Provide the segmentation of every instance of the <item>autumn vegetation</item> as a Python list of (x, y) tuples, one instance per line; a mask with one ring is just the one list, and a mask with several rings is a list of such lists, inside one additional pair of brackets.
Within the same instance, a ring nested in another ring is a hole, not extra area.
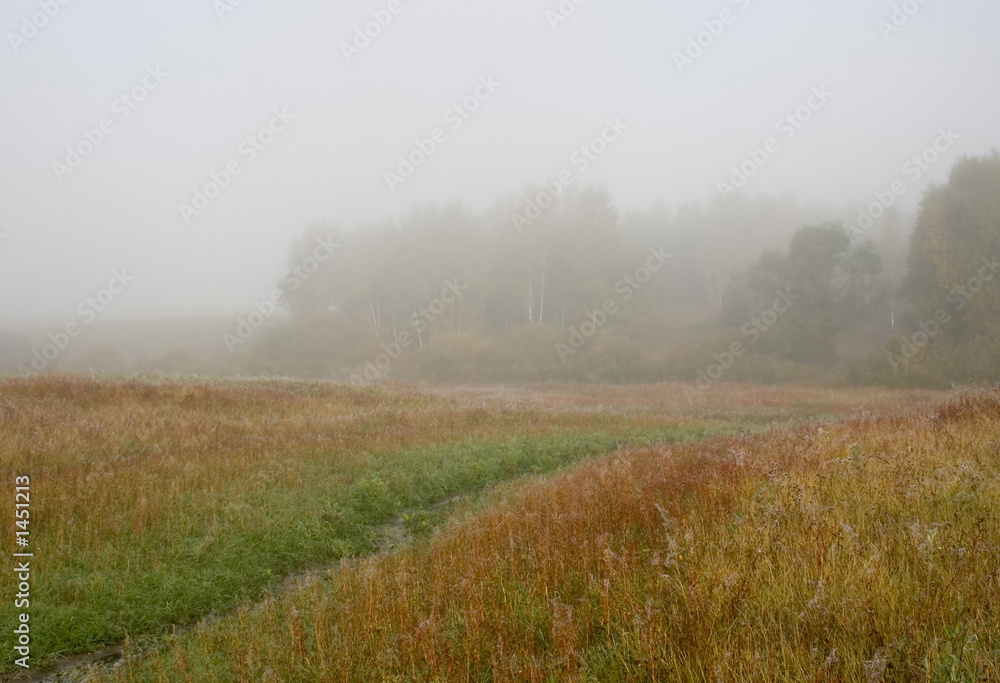
[(976, 681), (1000, 678), (1000, 584), (1000, 481), (1000, 392), (959, 392), (939, 405), (878, 414), (865, 409), (844, 422), (721, 437), (707, 441), (628, 447), (553, 475), (502, 486), (454, 516), (427, 541), (309, 574), (256, 604), (242, 603), (234, 612), (172, 638), (96, 679), (113, 681)]
[[(935, 409), (944, 396), (925, 392), (719, 385), (693, 396), (675, 385), (410, 388), (399, 384), (364, 387), (273, 380), (193, 381), (53, 376), (0, 381), (0, 462), (7, 478), (27, 473), (32, 477), (33, 664), (43, 668), (61, 657), (109, 644), (127, 645), (126, 663), (98, 674), (134, 680), (650, 680), (668, 675), (746, 680), (746, 671), (774, 671), (792, 681), (803, 675), (844, 676), (885, 660), (886, 681), (963, 667), (990, 672), (995, 645), (991, 609), (996, 524), (997, 395), (992, 393), (962, 395)], [(5, 537), (13, 544), (13, 512), (2, 510)], [(17, 618), (11, 604), (1, 606), (4, 627)]]
[[(400, 386), (355, 388), (319, 383), (262, 380), (205, 382), (53, 376), (0, 380), (0, 468), (11, 487), (15, 476), (31, 476), (30, 538), (34, 549), (32, 619), (33, 661), (40, 664), (88, 647), (121, 641), (126, 635), (156, 634), (259, 596), (289, 574), (373, 551), (381, 542), (378, 529), (407, 513), (426, 527), (444, 513), (433, 506), (521, 475), (546, 472), (629, 445), (675, 441), (800, 419), (831, 410), (825, 396), (802, 392), (802, 407), (791, 413), (778, 404), (751, 406), (746, 392), (713, 408), (681, 403), (675, 392), (614, 390), (605, 397), (590, 390), (542, 393), (495, 390), (468, 395), (457, 390), (426, 392)], [(0, 512), (6, 547), (14, 547), (15, 531), (13, 498)], [(0, 623), (12, 628), (17, 611), (12, 600), (0, 603)], [(5, 595), (13, 595), (14, 574), (0, 577)], [(13, 662), (13, 651), (2, 653), (4, 668)], [(836, 401), (842, 410), (848, 402), (842, 393)]]
[[(928, 188), (916, 216), (878, 204), (877, 221), (859, 222), (859, 207), (845, 212), (762, 198), (620, 213), (609, 194), (591, 188), (565, 196), (523, 231), (512, 230), (509, 217), (521, 200), (501, 200), (493, 211), (474, 213), (459, 206), (417, 209), (401, 220), (349, 231), (336, 226), (313, 226), (291, 247), (288, 272), (296, 273), (322, 240), (335, 238), (342, 248), (307, 279), (292, 276), (278, 283), (290, 314), (236, 347), (223, 364), (207, 362), (199, 369), (322, 377), (346, 381), (357, 377), (456, 382), (551, 381), (615, 382), (695, 381), (736, 342), (745, 352), (724, 374), (730, 382), (812, 381), (948, 388), (953, 383), (1000, 382), (1000, 358), (995, 341), (1000, 330), (1000, 152), (961, 159), (953, 167), (947, 184)], [(373, 368), (370, 363), (389, 345), (401, 351), (391, 364)], [(464, 289), (450, 304), (438, 300), (442, 287), (457, 282)], [(781, 294), (788, 302), (772, 320), (765, 317)], [(643, 273), (651, 253), (670, 258)]]
[[(750, 237), (774, 207), (766, 201), (669, 216), (659, 210), (622, 221), (606, 196), (592, 189), (569, 195), (530, 231), (514, 236), (502, 220), (505, 205), (479, 218), (456, 209), (417, 211), (402, 223), (342, 234), (343, 261), (280, 283), (288, 312), (236, 344), (225, 363), (198, 370), (237, 378), (40, 374), (0, 375), (0, 477), (31, 479), (32, 663), (43, 668), (91, 648), (119, 644), (126, 650), (121, 667), (97, 670), (97, 678), (137, 681), (961, 680), (999, 679), (997, 621), (999, 394), (984, 388), (999, 379), (1000, 261), (1000, 154), (958, 161), (946, 186), (928, 189), (903, 255), (899, 218), (887, 212), (877, 244), (835, 222), (799, 226), (786, 247), (749, 256), (736, 239), (708, 254), (689, 239), (699, 225)], [(304, 263), (327, 229), (307, 231), (289, 260)], [(21, 612), (12, 601), (0, 602), (0, 627), (10, 634)], [(13, 504), (0, 507), (7, 548), (17, 541)], [(953, 395), (885, 387), (952, 385), (980, 386)], [(449, 385), (387, 384), (386, 378), (432, 379)], [(305, 375), (309, 380), (243, 378), (244, 373)], [(15, 667), (11, 649), (0, 651), (0, 670)], [(5, 573), (0, 585), (10, 596), (17, 576)], [(679, 260), (666, 269), (664, 250), (676, 248)]]

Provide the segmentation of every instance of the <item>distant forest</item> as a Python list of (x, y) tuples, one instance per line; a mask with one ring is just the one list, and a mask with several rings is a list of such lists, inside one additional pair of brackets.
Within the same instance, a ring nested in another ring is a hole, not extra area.
[(498, 201), (491, 210), (475, 212), (460, 205), (419, 207), (402, 219), (348, 229), (326, 225), (310, 226), (290, 248), (287, 272), (271, 294), (197, 350), (178, 350), (128, 365), (115, 348), (91, 349), (75, 366), (103, 369), (251, 375), (288, 375), (368, 383), (379, 380), (648, 382), (678, 380), (700, 389), (719, 381), (839, 381), (937, 386), (954, 382), (1000, 381), (1000, 155), (959, 159), (946, 185), (929, 187), (916, 214), (907, 214), (873, 196), (872, 205), (839, 209), (782, 198), (734, 196), (670, 210), (661, 204), (644, 211), (619, 212), (608, 192), (595, 188), (533, 188)]

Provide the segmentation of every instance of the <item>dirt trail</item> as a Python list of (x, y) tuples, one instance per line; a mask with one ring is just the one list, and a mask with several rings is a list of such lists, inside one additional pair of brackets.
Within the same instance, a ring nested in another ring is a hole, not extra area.
[[(111, 666), (118, 662), (124, 653), (124, 644), (120, 643), (86, 653), (68, 656), (59, 660), (51, 667), (43, 671), (28, 669), (10, 674), (3, 678), (3, 683), (56, 683), (63, 679), (61, 675), (91, 664), (100, 664)], [(440, 512), (459, 502), (470, 498), (470, 494), (460, 494), (438, 502), (419, 510), (404, 511), (392, 521), (373, 528), (372, 535), (375, 545), (372, 553), (355, 559), (365, 559), (384, 553), (393, 552), (400, 547), (413, 541), (416, 537), (409, 531), (405, 516), (412, 514)], [(340, 560), (335, 563), (325, 567), (307, 569), (287, 576), (273, 590), (273, 594), (279, 596), (292, 591), (302, 582), (323, 574), (340, 566)], [(176, 629), (175, 633), (182, 633), (196, 627), (192, 625), (187, 627)]]
[(61, 660), (51, 668), (43, 672), (28, 669), (9, 675), (4, 679), (6, 683), (49, 683), (57, 680), (58, 674), (89, 664), (106, 660), (117, 659), (121, 656), (124, 650), (123, 645), (119, 644), (88, 653), (69, 656)]

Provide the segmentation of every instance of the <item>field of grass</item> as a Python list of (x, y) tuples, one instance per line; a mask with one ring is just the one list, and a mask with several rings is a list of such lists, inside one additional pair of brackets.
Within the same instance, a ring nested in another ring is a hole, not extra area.
[[(955, 669), (996, 674), (996, 593), (998, 412), (996, 396), (985, 396), (936, 415), (928, 405), (942, 396), (916, 392), (720, 386), (690, 402), (677, 387), (351, 388), (319, 383), (264, 381), (193, 382), (52, 377), (0, 380), (0, 461), (4, 478), (32, 477), (32, 663), (38, 667), (66, 654), (128, 638), (143, 652), (105, 677), (175, 681), (459, 680), (844, 679), (883, 666), (885, 680), (909, 680), (917, 672)], [(393, 522), (424, 533), (443, 519), (440, 503), (465, 500), (434, 535), (367, 559)], [(11, 633), (16, 615), (12, 598), (0, 604), (0, 627)], [(13, 503), (0, 513), (9, 549), (14, 544)], [(200, 625), (164, 639), (172, 626)], [(0, 582), (10, 597), (15, 582), (8, 574)], [(15, 654), (7, 650), (1, 662), (10, 671)]]
[(960, 396), (938, 409), (886, 417), (861, 416), (844, 423), (721, 438), (702, 443), (628, 449), (493, 495), (494, 501), (450, 522), (427, 542), (311, 576), (290, 590), (167, 641), (152, 657), (130, 661), (102, 681), (426, 681), (679, 680), (766, 681), (1000, 681), (999, 569), (1000, 565), (1000, 393)]

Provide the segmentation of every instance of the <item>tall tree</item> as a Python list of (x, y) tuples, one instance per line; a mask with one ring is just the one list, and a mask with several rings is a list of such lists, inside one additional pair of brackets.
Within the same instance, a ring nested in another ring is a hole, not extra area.
[(938, 315), (947, 315), (948, 320), (933, 343), (943, 347), (958, 380), (1000, 377), (1000, 349), (997, 344), (1000, 333), (1000, 274), (997, 270), (1000, 259), (1000, 153), (995, 151), (988, 156), (962, 158), (954, 165), (947, 185), (931, 188), (925, 193), (912, 240), (908, 262), (909, 270), (903, 292), (911, 298), (918, 320), (909, 321), (915, 324)]
[(764, 347), (800, 361), (828, 363), (836, 360), (836, 342), (838, 334), (862, 320), (876, 308), (885, 294), (878, 276), (881, 266), (879, 256), (870, 242), (852, 246), (847, 230), (840, 224), (827, 224), (803, 227), (793, 235), (788, 254), (767, 251), (755, 265), (737, 277), (729, 291), (723, 309), (724, 320), (729, 324), (742, 327), (749, 323), (759, 332)]

